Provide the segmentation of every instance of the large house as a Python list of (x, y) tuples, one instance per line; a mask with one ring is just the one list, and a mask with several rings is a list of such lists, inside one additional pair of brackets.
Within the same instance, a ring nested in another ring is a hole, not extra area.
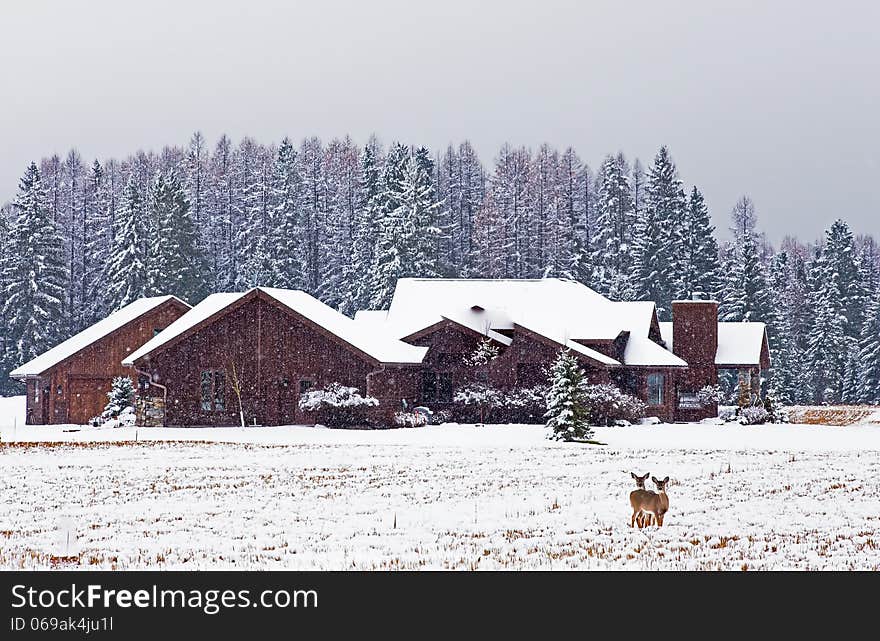
[[(563, 347), (576, 355), (591, 382), (610, 382), (647, 402), (649, 413), (668, 421), (691, 421), (714, 415), (718, 407), (699, 404), (696, 391), (717, 382), (719, 369), (733, 369), (754, 389), (759, 384), (761, 370), (770, 366), (766, 333), (763, 323), (718, 323), (716, 302), (703, 300), (674, 301), (672, 323), (659, 323), (653, 302), (614, 302), (577, 282), (551, 278), (535, 280), (399, 279), (389, 309), (360, 311), (351, 319), (300, 291), (267, 288), (211, 295), (121, 359), (138, 383), (138, 420), (143, 424), (188, 425), (236, 425), (244, 418), (246, 423), (267, 425), (314, 422), (314, 418), (298, 408), (302, 393), (337, 381), (379, 399), (376, 417), (387, 417), (405, 406), (424, 405), (436, 410), (450, 407), (456, 389), (468, 383), (485, 383), (506, 391), (546, 383), (545, 369)], [(465, 362), (484, 340), (496, 346), (498, 355), (482, 367)]]
[(130, 375), (130, 370), (122, 365), (122, 359), (185, 314), (191, 307), (173, 295), (138, 299), (51, 349), (10, 372), (11, 377), (26, 383), (26, 424), (83, 424), (100, 415), (107, 404), (113, 377)]

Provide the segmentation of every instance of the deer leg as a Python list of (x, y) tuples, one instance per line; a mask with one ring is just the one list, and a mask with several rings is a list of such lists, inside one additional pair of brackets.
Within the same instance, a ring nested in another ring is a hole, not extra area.
[(634, 528), (636, 524), (637, 519), (640, 515), (640, 513), (638, 510), (634, 509), (631, 519), (631, 528)]

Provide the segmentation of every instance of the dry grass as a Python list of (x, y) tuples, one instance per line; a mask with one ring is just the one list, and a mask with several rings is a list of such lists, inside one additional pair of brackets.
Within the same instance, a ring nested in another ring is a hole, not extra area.
[(845, 426), (859, 424), (868, 424), (877, 423), (876, 419), (872, 420), (873, 415), (878, 414), (878, 407), (872, 406), (797, 406), (789, 409), (789, 418), (792, 423), (833, 426)]

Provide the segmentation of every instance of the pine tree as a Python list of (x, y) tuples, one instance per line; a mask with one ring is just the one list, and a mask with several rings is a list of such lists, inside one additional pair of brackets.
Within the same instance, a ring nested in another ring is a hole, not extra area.
[(373, 259), (370, 309), (385, 309), (390, 302), (397, 280), (406, 277), (433, 277), (437, 275), (433, 256), (427, 247), (435, 246), (433, 216), (438, 204), (434, 201), (432, 188), (424, 166), (416, 156), (411, 156), (404, 146), (398, 145), (389, 153), (383, 176), (382, 204), (384, 211), (379, 225), (377, 241)]
[(681, 257), (686, 253), (683, 233), (686, 204), (686, 199), (674, 164), (667, 148), (663, 146), (655, 157), (647, 178), (644, 214), (637, 227), (636, 233), (631, 286), (632, 298), (656, 301), (659, 318), (665, 321), (671, 319), (671, 300), (685, 295), (681, 279)]
[(859, 344), (859, 358), (861, 369), (859, 383), (859, 402), (874, 404), (880, 404), (880, 292), (876, 292), (867, 308)]
[(576, 359), (567, 349), (561, 349), (549, 371), (549, 383), (550, 387), (547, 397), (546, 425), (552, 430), (550, 438), (567, 441), (589, 439), (594, 435), (588, 424), (588, 415), (583, 392), (585, 376)]
[(202, 252), (198, 231), (192, 219), (184, 187), (181, 183), (176, 172), (172, 170), (167, 179), (161, 172), (156, 179), (151, 200), (156, 228), (156, 233), (152, 240), (151, 259), (150, 263), (153, 281), (150, 285), (151, 291), (172, 294), (195, 304), (208, 294), (204, 287), (205, 260)]
[(863, 281), (863, 275), (854, 246), (852, 232), (843, 220), (837, 219), (826, 232), (825, 243), (822, 254), (826, 275), (836, 275), (838, 288), (837, 294), (844, 312), (846, 335), (858, 340), (862, 327), (867, 296)]
[(718, 257), (718, 246), (708, 209), (700, 191), (694, 186), (689, 197), (685, 214), (684, 229), (685, 252), (682, 256), (681, 294), (701, 292), (713, 297), (720, 293), (720, 267)]
[(275, 273), (274, 279), (279, 287), (290, 289), (304, 289), (304, 233), (300, 218), (299, 205), (301, 182), (296, 162), (297, 153), (288, 137), (284, 138), (279, 146), (273, 167), (272, 186), (274, 201), (273, 218), (277, 227), (273, 256), (273, 262)]
[(594, 257), (593, 262), (596, 269), (594, 286), (602, 293), (616, 300), (627, 298), (629, 289), (629, 281), (633, 262), (632, 251), (633, 231), (636, 220), (628, 174), (624, 159), (620, 156), (616, 157), (608, 155), (603, 163), (600, 172), (600, 183), (597, 206), (596, 234), (593, 240)]
[(116, 310), (138, 299), (152, 294), (150, 278), (152, 272), (151, 257), (151, 226), (146, 208), (145, 199), (139, 191), (134, 173), (129, 178), (123, 192), (121, 208), (115, 219), (113, 244), (106, 267), (107, 271), (105, 276), (107, 309)]
[(734, 254), (725, 270), (726, 274), (719, 311), (719, 319), (726, 322), (759, 322), (772, 323), (774, 319), (774, 303), (770, 293), (765, 269), (760, 260), (754, 240), (748, 235)]
[(2, 281), (5, 287), (3, 313), (6, 323), (8, 362), (13, 366), (21, 365), (66, 338), (68, 329), (64, 320), (65, 298), (70, 285), (64, 259), (64, 241), (50, 213), (42, 186), (40, 172), (35, 163), (31, 163), (21, 180), (18, 194), (11, 207), (15, 218), (11, 226), (4, 259)]
[(381, 214), (381, 187), (378, 143), (374, 141), (367, 145), (362, 156), (358, 195), (357, 213), (354, 223), (352, 254), (347, 280), (349, 289), (348, 304), (343, 310), (351, 314), (362, 309), (368, 309), (371, 302), (372, 268), (378, 233)]
[(829, 273), (828, 266), (819, 258), (813, 268), (811, 278), (814, 284), (811, 302), (814, 312), (814, 321), (809, 334), (806, 358), (813, 402), (828, 403), (839, 403), (842, 398), (846, 364), (850, 348), (850, 341), (846, 334), (846, 319), (839, 295), (838, 273)]
[(135, 389), (132, 380), (126, 376), (120, 376), (114, 378), (111, 385), (111, 390), (107, 394), (108, 398), (108, 402), (104, 410), (104, 415), (108, 418), (115, 418), (125, 409), (133, 406)]

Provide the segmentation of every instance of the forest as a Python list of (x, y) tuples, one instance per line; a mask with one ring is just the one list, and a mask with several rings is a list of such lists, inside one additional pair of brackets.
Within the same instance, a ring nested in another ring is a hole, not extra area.
[(187, 144), (117, 159), (85, 161), (76, 150), (35, 161), (25, 168), (17, 191), (0, 210), (0, 328), (0, 393), (21, 394), (24, 386), (7, 378), (8, 371), (143, 295), (174, 294), (194, 305), (210, 292), (241, 290), (260, 285), (304, 290), (345, 313), (386, 307), (399, 277), (568, 278), (577, 280), (616, 300), (655, 300), (661, 320), (670, 320), (671, 301), (698, 292), (718, 300), (720, 320), (767, 322), (773, 364), (764, 385), (780, 403), (880, 403), (880, 253), (873, 236), (855, 236), (843, 218), (834, 221), (819, 240), (787, 237), (776, 247), (760, 232), (755, 204), (745, 195), (729, 211), (729, 234), (718, 234), (700, 188), (683, 182), (669, 149), (661, 146), (648, 167), (622, 153), (610, 154), (596, 167), (587, 166), (572, 148), (502, 146), (491, 166), (484, 164), (468, 141), (439, 151), (393, 141), (387, 148), (374, 136), (362, 148), (347, 137), (324, 142), (314, 137), (265, 145), (247, 137), (236, 144), (224, 135), (212, 147), (199, 132)]

